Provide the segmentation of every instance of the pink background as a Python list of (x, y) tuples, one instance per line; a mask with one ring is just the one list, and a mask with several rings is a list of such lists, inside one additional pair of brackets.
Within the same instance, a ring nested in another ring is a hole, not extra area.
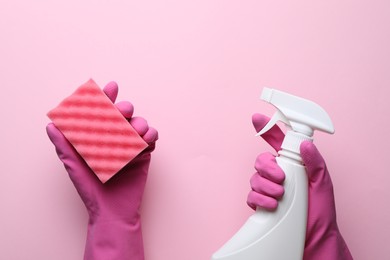
[(390, 259), (388, 240), (390, 229), (389, 187), (390, 176), (385, 167), (390, 143), (386, 121), (389, 117), (390, 49), (390, 1), (342, 1), (125, 1), (0, 1), (0, 81), (2, 85), (1, 104), (2, 127), (0, 201), (0, 252), (2, 259), (81, 259), (83, 255), (87, 218), (85, 209), (45, 133), (45, 126), (49, 121), (45, 113), (92, 76), (101, 86), (111, 80), (116, 80), (120, 87), (119, 100), (131, 100), (136, 108), (136, 114), (144, 116), (161, 134), (154, 156), (142, 208), (146, 256), (148, 260), (182, 259), (191, 260), (208, 259), (244, 222), (251, 213), (245, 202), (255, 157), (270, 148), (255, 136), (251, 124), (251, 113), (260, 112), (271, 116), (274, 108), (258, 100), (262, 87), (268, 86), (308, 98), (322, 105), (330, 113), (336, 128), (335, 136), (317, 133), (316, 142), (327, 161), (335, 187), (339, 225), (355, 259)]

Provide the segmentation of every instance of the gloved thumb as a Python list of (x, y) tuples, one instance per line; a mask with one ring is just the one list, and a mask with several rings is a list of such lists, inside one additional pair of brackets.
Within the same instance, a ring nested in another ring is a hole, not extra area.
[(315, 145), (309, 141), (304, 141), (300, 146), (300, 150), (302, 159), (306, 168), (308, 176), (310, 188), (317, 190), (329, 190), (327, 191), (333, 190), (333, 187), (331, 179), (327, 169), (326, 164), (322, 156)]
[(66, 157), (70, 157), (74, 158), (79, 157), (77, 153), (69, 142), (61, 132), (53, 123), (49, 123), (46, 128), (46, 132), (47, 132), (49, 138), (54, 145), (56, 149), (57, 154), (60, 159), (63, 163), (65, 159), (71, 159)]

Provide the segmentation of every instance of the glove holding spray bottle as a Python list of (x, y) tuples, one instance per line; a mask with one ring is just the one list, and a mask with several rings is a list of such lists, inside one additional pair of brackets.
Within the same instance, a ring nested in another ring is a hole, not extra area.
[[(300, 150), (302, 159), (306, 168), (309, 182), (308, 191), (308, 211), (306, 237), (303, 260), (307, 260), (320, 259), (349, 260), (353, 259), (351, 254), (341, 234), (337, 225), (335, 203), (332, 181), (323, 158), (313, 143), (305, 141), (300, 146)], [(266, 210), (273, 211), (277, 208), (279, 199), (282, 198), (284, 192), (283, 183), (285, 176), (283, 170), (279, 167), (273, 154), (268, 152), (259, 155), (256, 159), (255, 166), (256, 172), (250, 180), (252, 190), (249, 193), (247, 201), (248, 205), (252, 208), (260, 207)], [(284, 134), (276, 124), (272, 129), (260, 136), (277, 151), (280, 149), (284, 136)], [(259, 114), (253, 114), (252, 121), (257, 132), (261, 131), (269, 121), (269, 117)]]
[[(254, 260), (263, 259), (282, 260), (286, 259), (299, 260), (304, 258), (309, 259), (311, 252), (315, 251), (322, 240), (326, 240), (327, 225), (323, 225), (319, 220), (335, 223), (335, 215), (321, 218), (315, 216), (322, 213), (319, 205), (311, 206), (311, 212), (315, 212), (308, 216), (308, 179), (306, 170), (313, 172), (327, 172), (321, 157), (312, 154), (315, 148), (312, 143), (315, 130), (332, 133), (335, 129), (327, 112), (314, 102), (276, 90), (264, 88), (262, 94), (261, 99), (273, 105), (277, 110), (273, 117), (265, 124), (261, 128), (257, 135), (263, 136), (279, 152), (277, 157), (267, 154), (259, 156), (256, 162), (256, 169), (261, 173), (251, 179), (251, 183), (253, 190), (248, 197), (248, 204), (254, 208), (257, 207), (255, 212), (232, 238), (219, 250), (212, 256), (212, 260)], [(306, 247), (312, 250), (305, 251), (306, 230), (307, 222), (311, 226), (318, 227), (317, 230), (321, 230), (320, 226), (326, 228), (315, 235), (308, 228), (308, 236), (311, 243), (307, 243)], [(276, 125), (279, 120), (291, 128), (284, 135)], [(322, 182), (329, 188), (330, 178), (323, 178), (316, 176), (317, 183)], [(334, 199), (321, 198), (320, 204), (325, 203), (334, 205)], [(325, 258), (316, 257), (313, 259), (342, 259), (329, 255)], [(333, 250), (329, 246), (326, 250)]]

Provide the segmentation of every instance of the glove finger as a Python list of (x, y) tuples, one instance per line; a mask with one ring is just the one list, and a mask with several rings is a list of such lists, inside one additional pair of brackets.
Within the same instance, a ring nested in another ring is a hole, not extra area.
[(103, 89), (103, 91), (114, 104), (116, 99), (117, 98), (118, 92), (118, 86), (116, 82), (112, 81), (111, 80)]
[(267, 153), (263, 153), (259, 155), (256, 159), (255, 164), (255, 168), (259, 174), (261, 176), (269, 180), (278, 184), (282, 184), (284, 182), (285, 176), (284, 172), (283, 171), (279, 166), (276, 161), (275, 156), (268, 152)]
[(141, 136), (145, 135), (149, 128), (149, 127), (146, 120), (144, 118), (140, 117), (134, 117), (130, 119), (130, 123), (140, 136)]
[(258, 193), (254, 191), (250, 191), (247, 198), (247, 204), (253, 209), (257, 209), (255, 208), (260, 207), (269, 210), (274, 210), (276, 209), (278, 204), (277, 200), (271, 197)]
[[(284, 138), (284, 134), (280, 128), (276, 125), (274, 125), (270, 130), (260, 136), (277, 151), (281, 150), (281, 145)], [(265, 125), (269, 122), (270, 118), (264, 115), (256, 113), (257, 114), (253, 114), (252, 118), (252, 122), (257, 132), (264, 128)]]
[(301, 156), (307, 170), (308, 178), (309, 178), (310, 186), (317, 188), (328, 189), (332, 190), (333, 188), (332, 182), (329, 174), (324, 160), (317, 148), (312, 142), (308, 141), (303, 141), (300, 147)]
[(275, 198), (275, 199), (279, 199), (283, 196), (284, 192), (284, 189), (282, 185), (278, 184), (267, 179), (261, 176), (257, 173), (255, 173), (250, 180), (250, 183), (252, 190), (258, 193)]
[(126, 101), (122, 101), (115, 104), (115, 105), (117, 108), (125, 118), (130, 119), (132, 116), (134, 111), (134, 107), (130, 102)]
[(152, 127), (149, 127), (149, 128), (146, 133), (142, 136), (145, 142), (149, 144), (157, 141), (158, 139), (158, 134), (157, 130)]

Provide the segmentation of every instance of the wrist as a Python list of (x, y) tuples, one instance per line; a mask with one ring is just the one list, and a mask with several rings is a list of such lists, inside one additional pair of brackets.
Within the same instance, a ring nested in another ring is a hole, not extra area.
[(333, 228), (329, 228), (326, 232), (314, 234), (310, 239), (306, 241), (306, 242), (303, 260), (307, 260), (317, 259), (320, 260), (326, 260), (330, 259), (339, 260), (351, 260), (353, 259), (349, 250), (338, 228), (337, 227)]
[(141, 226), (141, 222), (139, 218), (130, 220), (118, 218), (112, 218), (101, 216), (97, 218), (91, 218), (88, 225), (88, 230), (84, 260), (114, 260), (119, 259), (124, 260), (129, 259), (140, 260), (144, 260), (143, 244)]

